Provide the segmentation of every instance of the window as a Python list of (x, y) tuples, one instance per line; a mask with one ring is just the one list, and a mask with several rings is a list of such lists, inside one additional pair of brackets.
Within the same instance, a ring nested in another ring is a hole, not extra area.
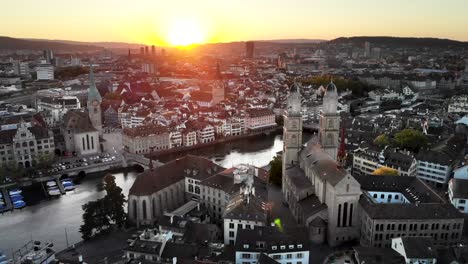
[(272, 250), (277, 250), (277, 246), (272, 246)]
[(229, 223), (229, 227), (230, 229), (234, 229), (234, 223)]
[(282, 250), (286, 249), (286, 246), (282, 245), (280, 247), (281, 251)]
[(289, 245), (289, 249), (294, 249), (294, 245)]
[(302, 244), (298, 244), (297, 247), (298, 249), (302, 249)]
[(229, 233), (229, 237), (234, 237), (235, 236), (233, 231), (230, 231)]
[(303, 254), (301, 253), (297, 253), (296, 257), (298, 258), (302, 258), (303, 256)]
[(281, 259), (281, 255), (277, 254), (278, 255), (274, 255), (272, 256), (274, 260), (280, 260)]
[(243, 247), (244, 249), (248, 249), (249, 248), (249, 244), (244, 244)]
[(292, 258), (292, 254), (287, 254), (286, 257), (287, 259), (291, 259)]
[(250, 259), (251, 258), (251, 254), (245, 253), (243, 255), (242, 253), (242, 258), (246, 259)]
[(242, 229), (243, 227), (243, 226), (240, 222), (238, 225), (238, 229)]
[(461, 204), (465, 204), (466, 202), (466, 200), (464, 199), (460, 199), (459, 202)]

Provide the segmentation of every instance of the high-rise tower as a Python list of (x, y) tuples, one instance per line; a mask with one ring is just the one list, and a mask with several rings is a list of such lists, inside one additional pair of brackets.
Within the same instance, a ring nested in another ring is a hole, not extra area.
[[(299, 164), (298, 160), (299, 160), (298, 156), (302, 146), (302, 129), (301, 100), (301, 96), (299, 86), (295, 82), (291, 87), (289, 95), (287, 101), (287, 108), (284, 115), (283, 136), (283, 154), (282, 158), (283, 180), (285, 179), (284, 174), (286, 168), (293, 165)], [(283, 181), (283, 187), (287, 185)]]
[(101, 108), (102, 98), (95, 84), (94, 75), (92, 65), (90, 66), (89, 81), (88, 95), (87, 106), (88, 112), (91, 122), (93, 125), (99, 132), (101, 135), (102, 129), (102, 117)]
[(335, 85), (332, 80), (326, 89), (326, 91), (323, 100), (323, 108), (322, 112), (320, 116), (319, 125), (319, 137), (320, 143), (325, 152), (327, 153), (335, 160), (337, 159), (337, 155), (339, 143), (339, 139), (340, 117), (337, 110), (338, 98), (338, 93)]

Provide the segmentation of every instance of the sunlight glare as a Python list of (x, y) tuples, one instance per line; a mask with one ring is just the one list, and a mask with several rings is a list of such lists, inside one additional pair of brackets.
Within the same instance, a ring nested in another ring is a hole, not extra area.
[(193, 21), (178, 21), (170, 26), (168, 33), (167, 40), (170, 45), (177, 46), (187, 46), (195, 44), (200, 44), (205, 41), (205, 37), (199, 24)]

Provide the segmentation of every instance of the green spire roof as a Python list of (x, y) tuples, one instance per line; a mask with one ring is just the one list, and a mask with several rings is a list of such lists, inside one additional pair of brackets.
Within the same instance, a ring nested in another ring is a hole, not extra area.
[(102, 98), (95, 84), (94, 76), (92, 64), (90, 64), (89, 82), (88, 95), (88, 102), (96, 100), (100, 102), (102, 101)]

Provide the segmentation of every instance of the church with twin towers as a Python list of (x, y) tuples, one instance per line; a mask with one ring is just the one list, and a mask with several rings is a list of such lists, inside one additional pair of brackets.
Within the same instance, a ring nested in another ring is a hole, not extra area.
[(306, 226), (309, 231), (309, 237), (312, 242), (319, 243), (328, 242), (332, 247), (347, 241), (358, 239), (359, 235), (358, 203), (361, 193), (360, 185), (341, 165), (345, 155), (340, 150), (340, 116), (337, 110), (338, 100), (338, 91), (334, 83), (330, 81), (323, 98), (323, 109), (320, 116), (319, 127), (319, 134), (311, 139), (304, 147), (302, 143), (302, 133), (303, 127), (301, 109), (301, 95), (299, 87), (295, 82), (291, 87), (284, 116), (283, 176), (282, 185), (282, 191), (292, 213), (298, 223)]

